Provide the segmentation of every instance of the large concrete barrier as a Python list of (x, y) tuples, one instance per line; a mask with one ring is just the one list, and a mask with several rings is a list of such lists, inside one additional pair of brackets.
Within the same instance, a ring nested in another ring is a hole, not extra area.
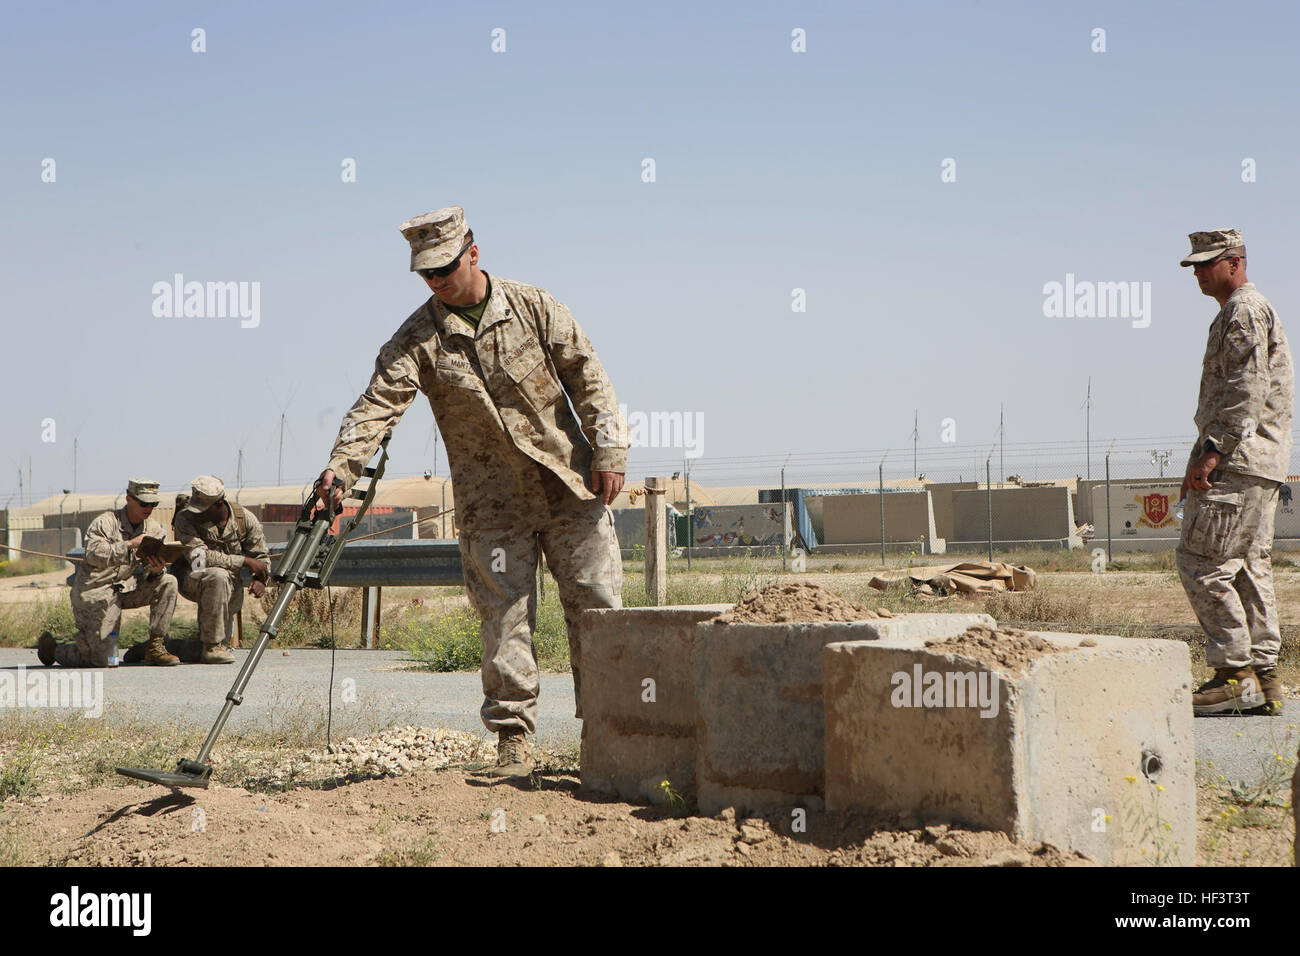
[(945, 483), (927, 482), (924, 488), (930, 492), (935, 525), (936, 537), (947, 540), (952, 539), (954, 534), (953, 511), (953, 495), (954, 491), (975, 489), (979, 487), (978, 482), (949, 482)]
[[(83, 547), (83, 538), (79, 527), (66, 527), (61, 531), (57, 528), (16, 528), (12, 527), (7, 530), (5, 545), (50, 555), (62, 555), (71, 550)], [(0, 559), (16, 560), (33, 556), (0, 548)], [(71, 568), (71, 563), (63, 562), (62, 567)]]
[(663, 802), (662, 782), (667, 780), (675, 791), (693, 798), (695, 791), (697, 705), (695, 655), (699, 632), (697, 625), (730, 609), (731, 604), (588, 610), (582, 614), (580, 651), (584, 723), (581, 747), (581, 779), (583, 788), (628, 798)]
[[(639, 548), (643, 555), (646, 542), (646, 511), (644, 507), (610, 509), (613, 515), (616, 535), (624, 558), (632, 558)], [(670, 551), (676, 547), (676, 523), (673, 519), (676, 510), (665, 504), (667, 538), (666, 547)]]
[(1107, 505), (1107, 488), (1105, 483), (1092, 487), (1090, 496), (1094, 530), (1093, 546), (1106, 548), (1109, 539), (1115, 552), (1124, 552), (1172, 549), (1177, 546), (1181, 531), (1181, 522), (1177, 517), (1181, 479), (1161, 482), (1142, 481), (1131, 483), (1111, 482), (1109, 497), (1109, 512)]
[(1196, 843), (1195, 768), (1189, 651), (1183, 642), (1050, 633), (1036, 635), (1064, 652), (1046, 654), (1015, 675), (907, 638), (830, 644), (824, 651), (826, 718), (826, 808), (913, 813), (926, 823), (951, 823), (1004, 831), (1017, 840), (1049, 842), (1108, 864), (1194, 864)]
[[(997, 488), (992, 491), (993, 543), (995, 548), (1008, 549), (1022, 547), (1082, 547), (1083, 541), (1077, 536), (1069, 488), (1062, 486)], [(954, 538), (948, 542), (949, 550), (970, 550), (987, 546), (989, 492), (985, 489), (953, 491)]]
[(881, 541), (881, 503), (884, 502), (884, 537), (886, 544), (916, 544), (925, 553), (943, 553), (943, 544), (937, 533), (930, 492), (923, 490), (827, 496), (822, 498), (823, 532), (820, 540), (825, 545), (879, 545)]
[(976, 624), (992, 625), (992, 618), (983, 614), (910, 614), (894, 618), (849, 623), (701, 624), (696, 649), (696, 705), (698, 709), (696, 781), (699, 811), (711, 816), (730, 806), (738, 812), (822, 808), (824, 799), (824, 709), (822, 679), (822, 648), (837, 641), (894, 638), (953, 637)]
[[(1182, 483), (1179, 478), (1160, 481), (1111, 482), (1109, 494), (1109, 514), (1107, 510), (1107, 489), (1105, 483), (1094, 483), (1090, 493), (1094, 530), (1093, 546), (1106, 547), (1108, 538), (1115, 553), (1175, 549), (1180, 539), (1181, 523), (1177, 516)], [(1284, 549), (1300, 546), (1300, 483), (1288, 482), (1281, 485), (1275, 519), (1275, 545)]]
[[(689, 545), (695, 553), (712, 549), (760, 548), (780, 550), (783, 541), (789, 546), (791, 531), (790, 511), (778, 502), (770, 504), (694, 507), (693, 512), (693, 535)], [(678, 546), (684, 546), (686, 542), (678, 540)]]

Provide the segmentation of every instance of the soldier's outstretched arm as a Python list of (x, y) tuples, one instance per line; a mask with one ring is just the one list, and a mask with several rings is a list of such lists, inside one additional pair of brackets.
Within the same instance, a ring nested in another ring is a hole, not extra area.
[[(322, 472), (321, 479), (330, 482), (336, 476), (343, 482), (342, 488), (335, 489), (336, 500), (340, 500), (360, 477), (366, 465), (375, 454), (385, 433), (396, 425), (419, 391), (419, 365), (411, 351), (393, 338), (381, 349), (370, 383), (344, 417), (326, 469)], [(322, 487), (318, 479), (318, 494)]]

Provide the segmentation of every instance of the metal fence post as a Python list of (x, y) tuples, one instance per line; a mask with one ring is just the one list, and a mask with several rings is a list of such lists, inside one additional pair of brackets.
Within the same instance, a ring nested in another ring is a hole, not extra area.
[(1107, 559), (1108, 563), (1113, 562), (1113, 547), (1111, 517), (1111, 488), (1110, 465), (1110, 452), (1108, 451), (1105, 460), (1106, 513), (1107, 517)]
[(880, 541), (882, 566), (887, 565), (886, 550), (885, 510), (883, 480), (883, 457), (879, 467), (878, 486), (878, 492), (880, 504)]
[[(787, 545), (784, 528), (786, 512), (785, 465), (783, 465), (781, 471), (781, 497), (782, 505), (783, 525), (781, 533), (781, 556), (782, 572), (787, 571)], [(786, 460), (788, 465), (789, 455)]]
[(987, 515), (988, 537), (988, 549), (989, 561), (993, 562), (993, 527), (992, 504), (991, 489), (990, 459), (986, 459)]

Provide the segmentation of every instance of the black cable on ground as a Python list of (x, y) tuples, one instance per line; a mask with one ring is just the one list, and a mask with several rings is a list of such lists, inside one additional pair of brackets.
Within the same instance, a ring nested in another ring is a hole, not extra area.
[(332, 588), (326, 588), (327, 592), (331, 630), (331, 666), (329, 684), (329, 693), (327, 707), (327, 750), (332, 747), (332, 700), (335, 660), (336, 642), (334, 624), (334, 604), (332, 592)]

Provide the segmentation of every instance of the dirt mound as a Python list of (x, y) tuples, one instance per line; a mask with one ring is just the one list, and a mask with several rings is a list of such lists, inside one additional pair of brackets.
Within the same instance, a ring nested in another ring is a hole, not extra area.
[(727, 810), (715, 818), (687, 816), (666, 807), (639, 806), (582, 792), (573, 770), (547, 772), (521, 784), (489, 780), (465, 767), (411, 773), (318, 789), (309, 784), (280, 792), (261, 792), (214, 783), (210, 789), (175, 792), (129, 782), (6, 804), (2, 837), (13, 840), (26, 864), (109, 866), (233, 865), (714, 866), (1035, 866), (1076, 865), (1087, 861), (1049, 846), (1015, 844), (1002, 834), (935, 827), (919, 828), (915, 822), (810, 811), (794, 833), (790, 813), (746, 818)]
[(846, 600), (817, 584), (774, 584), (752, 595), (715, 619), (712, 623), (724, 624), (743, 623), (845, 622), (872, 620), (893, 615), (883, 609), (876, 611)]
[(925, 641), (925, 647), (967, 658), (995, 669), (1018, 675), (1026, 673), (1033, 662), (1041, 657), (1062, 651), (1038, 636), (1013, 627), (996, 629), (976, 624), (959, 636), (943, 640)]

